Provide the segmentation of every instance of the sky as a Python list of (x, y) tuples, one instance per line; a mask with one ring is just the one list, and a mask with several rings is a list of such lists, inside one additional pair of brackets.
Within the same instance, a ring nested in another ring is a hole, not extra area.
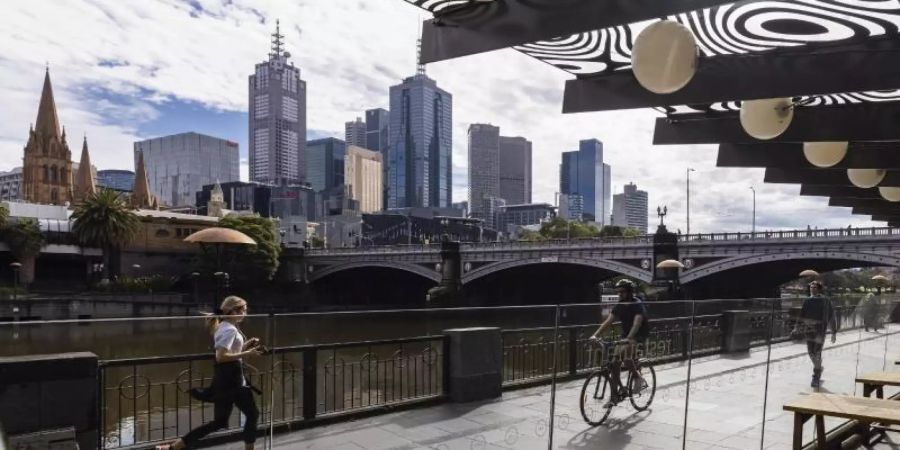
[[(36, 116), (45, 67), (49, 67), (61, 123), (66, 127), (73, 155), (80, 155), (80, 138), (86, 134), (93, 163), (100, 169), (133, 169), (133, 142), (189, 130), (235, 141), (240, 144), (242, 180), (247, 178), (247, 78), (267, 56), (276, 18), (280, 20), (286, 48), (307, 84), (307, 139), (331, 136), (343, 138), (344, 124), (374, 107), (388, 108), (388, 88), (415, 73), (415, 43), (420, 22), (428, 17), (425, 12), (401, 0), (147, 0), (138, 2), (115, 0), (34, 0), (5, 3), (0, 21), (0, 171), (21, 165), (22, 151)], [(524, 136), (533, 142), (533, 201), (553, 203), (558, 188), (560, 153), (577, 149), (579, 139), (597, 138), (604, 142), (604, 161), (612, 166), (613, 192), (619, 194), (630, 181), (649, 193), (651, 230), (656, 222), (656, 206), (668, 206), (667, 227), (686, 231), (686, 169), (691, 166), (691, 232), (749, 232), (753, 218), (753, 186), (756, 190), (756, 230), (884, 225), (850, 213), (850, 209), (827, 207), (827, 197), (799, 197), (799, 185), (763, 184), (764, 169), (715, 168), (716, 145), (653, 146), (651, 142), (656, 111), (640, 110), (571, 114), (561, 114), (564, 81), (572, 76), (513, 50), (502, 50), (428, 65), (427, 74), (453, 95), (453, 200), (467, 200), (467, 128), (472, 122), (498, 125), (503, 136)]]

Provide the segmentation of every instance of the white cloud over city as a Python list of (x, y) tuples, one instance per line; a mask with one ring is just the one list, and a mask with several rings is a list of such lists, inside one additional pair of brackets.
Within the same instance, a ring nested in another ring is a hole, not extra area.
[[(168, 103), (197, 105), (206, 114), (247, 112), (247, 75), (266, 57), (276, 17), (280, 20), (287, 47), (308, 85), (308, 128), (342, 136), (344, 122), (361, 115), (366, 108), (388, 107), (388, 88), (414, 73), (417, 26), (426, 14), (400, 0), (209, 0), (203, 1), (35, 0), (5, 3), (0, 30), (0, 171), (20, 165), (28, 128), (36, 115), (45, 63), (49, 62), (61, 122), (65, 125), (75, 157), (83, 132), (88, 135), (92, 159), (99, 168), (132, 168), (132, 142), (151, 136), (141, 131), (146, 124), (162, 120)], [(614, 193), (629, 181), (650, 192), (650, 206), (669, 205), (671, 229), (684, 229), (685, 169), (692, 166), (691, 231), (737, 231), (750, 229), (752, 199), (749, 186), (757, 187), (757, 229), (821, 227), (872, 226), (865, 216), (851, 216), (847, 208), (828, 208), (826, 198), (799, 197), (799, 186), (764, 184), (762, 169), (717, 169), (715, 146), (651, 146), (655, 111), (644, 110), (561, 115), (562, 89), (568, 74), (509, 49), (430, 65), (427, 73), (454, 96), (454, 200), (466, 200), (467, 168), (466, 131), (470, 123), (483, 122), (500, 126), (502, 135), (521, 135), (533, 141), (534, 201), (554, 202), (561, 151), (576, 149), (579, 139), (598, 138), (604, 142), (606, 162), (612, 166)], [(191, 125), (189, 118), (170, 132), (188, 131)]]

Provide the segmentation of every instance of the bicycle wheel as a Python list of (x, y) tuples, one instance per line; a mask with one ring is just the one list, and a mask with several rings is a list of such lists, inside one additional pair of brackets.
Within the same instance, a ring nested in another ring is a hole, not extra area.
[(586, 379), (582, 389), (580, 401), (580, 411), (585, 421), (589, 424), (594, 426), (599, 425), (608, 417), (612, 408), (605, 406), (609, 399), (610, 392), (608, 379), (606, 375), (599, 371), (594, 372)]
[(638, 376), (635, 378), (636, 373), (632, 370), (629, 371), (628, 379), (629, 399), (634, 408), (638, 411), (645, 411), (651, 404), (655, 395), (656, 385), (656, 378), (655, 371), (652, 365), (646, 366), (639, 366)]

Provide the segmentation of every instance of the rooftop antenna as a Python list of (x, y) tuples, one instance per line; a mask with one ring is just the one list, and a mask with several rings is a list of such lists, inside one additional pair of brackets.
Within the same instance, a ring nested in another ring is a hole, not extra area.
[(422, 44), (421, 37), (422, 30), (421, 25), (422, 21), (420, 17), (418, 28), (416, 46), (416, 53), (417, 75), (426, 76), (425, 65), (421, 61), (421, 42)]
[(285, 36), (280, 33), (280, 20), (276, 19), (276, 30), (274, 34), (272, 34), (272, 55), (278, 57), (282, 55), (283, 51), (283, 44), (282, 40)]

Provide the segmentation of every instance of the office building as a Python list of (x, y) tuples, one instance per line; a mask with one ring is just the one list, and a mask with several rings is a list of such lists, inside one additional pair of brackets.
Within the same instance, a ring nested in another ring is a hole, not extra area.
[(512, 137), (500, 136), (499, 141), (499, 196), (506, 200), (508, 204), (530, 204), (532, 200), (532, 142), (522, 137)]
[(452, 208), (460, 210), (462, 213), (461, 217), (470, 217), (469, 205), (469, 201), (463, 201), (459, 202), (456, 202), (451, 205)]
[(579, 194), (564, 194), (558, 193), (558, 199), (559, 203), (558, 208), (558, 216), (567, 220), (583, 221), (583, 197)]
[(115, 190), (121, 192), (131, 192), (133, 188), (135, 176), (134, 171), (126, 170), (108, 169), (110, 170), (101, 170), (97, 172), (97, 185), (100, 187)]
[(300, 69), (289, 63), (290, 53), (285, 51), (277, 22), (276, 31), (272, 36), (272, 47), (267, 60), (256, 65), (254, 74), (249, 76), (249, 175), (251, 181), (275, 184), (299, 184), (305, 181), (306, 173), (306, 83), (301, 78)]
[(498, 210), (496, 222), (497, 230), (504, 233), (508, 233), (518, 227), (530, 225), (537, 225), (552, 220), (556, 215), (556, 210), (553, 205), (546, 203), (536, 203), (532, 204), (507, 205)]
[(638, 190), (636, 184), (630, 183), (625, 185), (623, 193), (614, 195), (613, 200), (612, 224), (621, 227), (633, 228), (639, 230), (645, 234), (648, 230), (648, 194), (646, 191)]
[(307, 170), (306, 179), (310, 186), (317, 192), (337, 187), (344, 184), (346, 145), (342, 140), (334, 138), (324, 138), (306, 142), (306, 149)]
[(348, 145), (345, 160), (345, 170), (344, 179), (350, 198), (358, 202), (360, 212), (367, 213), (377, 212), (383, 210), (382, 161), (382, 154), (377, 152), (353, 145)]
[[(486, 197), (482, 199), (482, 206), (481, 213), (484, 217), (481, 218), (484, 222), (485, 227), (492, 230), (496, 230), (501, 231), (498, 227), (497, 218), (498, 215), (507, 204), (504, 199), (497, 197)], [(476, 219), (480, 217), (472, 217)]]
[(389, 154), (388, 150), (390, 137), (389, 130), (390, 116), (387, 110), (380, 108), (370, 109), (365, 112), (366, 126), (367, 127), (365, 148), (382, 153), (382, 166), (383, 172), (382, 179), (383, 193), (382, 206), (385, 207), (388, 203), (388, 162)]
[(493, 218), (488, 218), (488, 214), (485, 210), (485, 198), (501, 198), (499, 194), (500, 188), (499, 178), (500, 150), (500, 128), (489, 124), (471, 124), (468, 130), (468, 147), (469, 203), (471, 207), (470, 213), (471, 217), (484, 219), (489, 225), (493, 222)]
[(560, 193), (565, 194), (578, 194), (582, 196), (582, 212), (583, 220), (597, 223), (601, 227), (608, 224), (611, 211), (611, 167), (603, 162), (603, 143), (596, 139), (581, 140), (577, 151), (563, 152), (560, 170)]
[(417, 74), (390, 88), (390, 109), (388, 173), (388, 208), (415, 207), (449, 207), (452, 202), (452, 95), (437, 86), (436, 82), (425, 74), (421, 66)]
[(203, 186), (219, 182), (239, 181), (239, 151), (238, 144), (228, 140), (191, 132), (145, 140), (134, 143), (135, 166), (137, 167), (139, 156), (143, 154), (143, 163), (149, 185), (150, 192), (161, 205), (175, 206), (193, 206), (196, 199), (196, 194)]
[(358, 147), (367, 148), (367, 124), (361, 118), (357, 117), (355, 121), (345, 122), (345, 143), (348, 145), (353, 145)]
[(22, 191), (23, 171), (23, 167), (16, 167), (11, 170), (4, 172), (0, 172), (0, 201), (14, 201), (22, 199)]

